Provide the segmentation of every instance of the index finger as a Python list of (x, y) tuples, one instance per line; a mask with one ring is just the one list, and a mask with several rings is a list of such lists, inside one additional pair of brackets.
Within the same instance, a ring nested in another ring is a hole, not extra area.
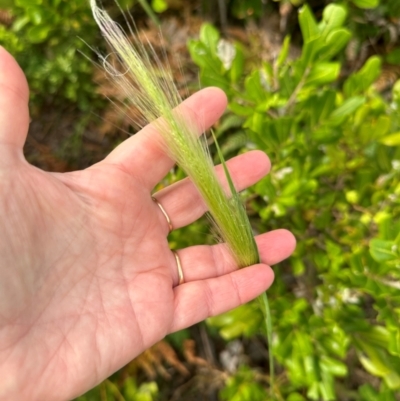
[(14, 58), (0, 45), (0, 144), (10, 146), (18, 151), (22, 156), (22, 148), (24, 144), (28, 130), (29, 124), (29, 112), (28, 108), (29, 92), (28, 85), (24, 74)]

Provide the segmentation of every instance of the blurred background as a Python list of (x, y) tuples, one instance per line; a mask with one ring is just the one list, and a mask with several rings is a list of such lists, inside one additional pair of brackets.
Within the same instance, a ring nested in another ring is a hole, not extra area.
[[(275, 267), (276, 281), (268, 292), (271, 305), (274, 343), (267, 344), (257, 301), (167, 337), (78, 400), (83, 401), (223, 400), (238, 401), (290, 400), (400, 401), (400, 1), (396, 0), (276, 0), (119, 0), (120, 8), (112, 0), (104, 0), (103, 5), (115, 20), (125, 24), (121, 10), (128, 10), (135, 21), (140, 39), (149, 41), (159, 55), (165, 54), (182, 97), (210, 84), (224, 89), (229, 99), (228, 109), (214, 129), (226, 159), (255, 147), (269, 153), (273, 167), (270, 175), (242, 194), (256, 234), (281, 227), (291, 229), (299, 242), (293, 257)], [(31, 126), (25, 149), (26, 159), (44, 170), (64, 172), (87, 167), (105, 157), (115, 146), (137, 131), (131, 124), (132, 113), (112, 105), (123, 100), (96, 63), (95, 49), (108, 53), (85, 0), (0, 0), (0, 44), (14, 55), (27, 75), (31, 90)], [(172, 249), (212, 241), (206, 219), (170, 234)], [(268, 358), (273, 353), (277, 378), (271, 390)], [(160, 188), (183, 177), (181, 170), (175, 169), (160, 184)]]

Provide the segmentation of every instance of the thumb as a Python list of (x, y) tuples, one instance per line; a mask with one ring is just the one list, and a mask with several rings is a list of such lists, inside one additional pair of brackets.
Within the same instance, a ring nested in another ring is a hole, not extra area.
[(4, 156), (4, 152), (16, 154), (22, 157), (22, 149), (27, 135), (29, 124), (29, 111), (28, 107), (29, 91), (27, 81), (24, 74), (14, 58), (0, 45), (0, 151)]

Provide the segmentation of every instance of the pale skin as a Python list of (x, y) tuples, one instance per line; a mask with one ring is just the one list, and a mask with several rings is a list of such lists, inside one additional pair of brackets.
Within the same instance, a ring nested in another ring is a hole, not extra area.
[[(65, 174), (44, 172), (26, 162), (22, 151), (29, 125), (28, 86), (23, 73), (15, 61), (4, 49), (0, 48), (0, 379), (0, 400), (62, 401), (71, 399), (87, 391), (169, 333), (188, 327), (206, 318), (226, 311), (251, 300), (271, 286), (274, 276), (270, 266), (288, 257), (296, 247), (293, 235), (284, 229), (259, 235), (256, 239), (262, 263), (238, 271), (225, 245), (199, 246), (178, 250), (186, 283), (179, 285), (176, 262), (167, 242), (168, 225), (158, 206), (150, 197), (154, 188), (175, 163), (166, 155), (156, 130), (150, 125), (120, 145), (102, 161), (85, 170)], [(187, 225), (199, 218), (207, 210), (190, 181), (185, 179), (154, 194), (171, 218), (174, 229)], [(226, 97), (219, 89), (209, 88), (196, 93), (180, 106), (183, 113), (201, 129), (213, 125), (226, 108)], [(258, 181), (269, 171), (270, 163), (265, 153), (253, 151), (230, 160), (229, 167), (236, 187), (240, 190)], [(217, 168), (222, 183), (226, 186), (221, 169)]]

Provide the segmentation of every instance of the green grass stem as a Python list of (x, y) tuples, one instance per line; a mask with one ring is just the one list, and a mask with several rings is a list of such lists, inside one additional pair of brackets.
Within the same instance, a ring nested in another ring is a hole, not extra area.
[[(266, 292), (263, 292), (258, 298), (259, 304), (264, 316), (264, 322), (265, 328), (267, 335), (267, 341), (269, 348), (269, 360), (270, 382), (270, 394), (272, 401), (274, 398), (274, 361), (272, 351), (272, 325), (271, 316), (268, 298)], [(230, 190), (232, 194), (232, 199), (235, 199), (235, 201), (241, 202), (238, 194), (235, 188), (230, 174), (228, 169), (222, 152), (220, 148), (213, 130), (211, 130), (214, 142), (216, 146), (218, 155), (223, 166), (226, 177), (229, 184)], [(259, 253), (258, 255), (258, 262), (260, 262)]]
[(271, 315), (267, 293), (263, 292), (258, 298), (261, 305), (260, 307), (263, 313), (264, 317), (264, 324), (266, 329), (267, 337), (267, 341), (269, 349), (269, 360), (270, 382), (270, 392), (271, 400), (275, 400), (274, 391), (275, 382), (274, 365), (274, 360), (272, 350), (272, 326)]

